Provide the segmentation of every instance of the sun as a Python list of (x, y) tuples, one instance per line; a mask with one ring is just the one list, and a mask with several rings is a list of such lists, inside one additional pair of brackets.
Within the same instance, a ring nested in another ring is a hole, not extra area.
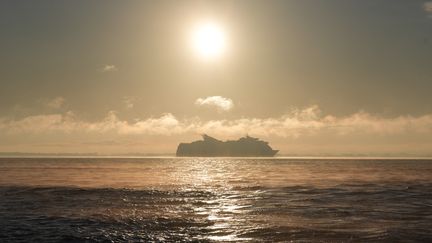
[(203, 23), (196, 26), (192, 33), (192, 47), (198, 55), (205, 59), (212, 59), (216, 58), (220, 56), (225, 52), (226, 48), (226, 35), (222, 27), (214, 23), (209, 23)]

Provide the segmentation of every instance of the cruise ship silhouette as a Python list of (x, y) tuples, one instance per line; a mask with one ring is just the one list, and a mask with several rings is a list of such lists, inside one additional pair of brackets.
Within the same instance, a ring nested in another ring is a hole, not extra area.
[(196, 141), (189, 143), (180, 143), (177, 149), (176, 156), (185, 157), (273, 157), (279, 150), (273, 150), (268, 144), (268, 142), (263, 141), (257, 138), (250, 137), (248, 135), (237, 140), (222, 141), (207, 135), (203, 134), (203, 140)]

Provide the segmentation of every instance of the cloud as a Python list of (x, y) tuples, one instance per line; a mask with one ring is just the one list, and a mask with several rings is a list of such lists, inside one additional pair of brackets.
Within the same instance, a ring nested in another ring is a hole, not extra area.
[(220, 96), (208, 96), (210, 97), (202, 98), (198, 98), (195, 102), (196, 105), (201, 106), (211, 106), (215, 107), (220, 111), (227, 111), (231, 110), (234, 106), (233, 102), (231, 99)]
[(176, 119), (172, 114), (168, 113), (156, 118), (150, 118), (143, 120), (138, 120), (132, 123), (119, 119), (115, 111), (110, 111), (102, 120), (95, 122), (89, 122), (78, 119), (74, 113), (70, 111), (63, 114), (59, 114), (39, 115), (29, 116), (19, 120), (9, 120), (4, 118), (0, 118), (0, 131), (6, 132), (8, 134), (24, 134), (28, 133), (32, 134), (51, 133), (66, 133), (66, 134), (75, 132), (94, 133), (106, 133), (113, 132), (122, 135), (144, 134), (155, 135), (168, 135), (177, 134), (185, 132), (188, 129)]
[(106, 65), (102, 67), (99, 70), (102, 72), (111, 72), (118, 71), (118, 68), (114, 65)]
[(381, 117), (364, 112), (358, 112), (348, 116), (338, 117), (330, 115), (323, 116), (318, 106), (313, 106), (303, 109), (296, 109), (283, 116), (275, 118), (245, 118), (230, 120), (212, 120), (204, 121), (196, 117), (180, 120), (170, 113), (165, 113), (158, 117), (152, 117), (131, 122), (120, 119), (114, 111), (109, 112), (102, 120), (94, 122), (79, 120), (73, 112), (68, 112), (61, 114), (39, 115), (29, 116), (19, 120), (9, 120), (5, 118), (0, 118), (0, 133), (14, 134), (37, 133), (96, 133), (100, 134), (113, 133), (124, 136), (133, 135), (160, 135), (167, 136), (185, 134), (210, 133), (208, 134), (224, 137), (235, 137), (249, 134), (254, 136), (265, 137), (298, 138), (304, 136), (320, 136), (325, 135), (329, 136), (352, 137), (370, 135), (387, 137), (397, 135), (410, 136), (416, 134), (421, 137), (432, 136), (432, 114), (420, 116), (401, 116), (390, 118)]
[[(40, 144), (47, 144), (44, 151), (86, 151), (90, 152), (101, 151), (108, 153), (113, 153), (115, 148), (117, 152), (131, 151), (136, 152), (163, 152), (172, 151), (179, 141), (190, 141), (199, 134), (205, 133), (223, 139), (234, 139), (247, 134), (264, 139), (271, 142), (272, 146), (286, 153), (309, 155), (314, 154), (322, 155), (329, 154), (373, 154), (386, 155), (391, 154), (404, 155), (408, 153), (414, 155), (429, 155), (432, 148), (432, 114), (417, 116), (408, 115), (392, 117), (384, 117), (361, 111), (345, 116), (323, 115), (318, 106), (312, 106), (302, 109), (295, 109), (280, 117), (258, 118), (222, 119), (204, 120), (198, 117), (187, 117), (180, 119), (172, 114), (168, 113), (142, 119), (130, 120), (124, 120), (114, 111), (110, 111), (101, 119), (94, 121), (83, 120), (71, 111), (62, 113), (34, 115), (18, 119), (0, 117), (0, 148), (4, 151), (41, 151)], [(103, 144), (83, 145), (82, 143), (108, 140), (117, 141), (116, 145)], [(54, 144), (70, 144), (62, 147)]]
[(135, 102), (137, 101), (137, 97), (131, 96), (126, 96), (124, 97), (123, 98), (123, 104), (125, 105), (126, 109), (130, 109), (134, 108)]
[(65, 103), (65, 99), (62, 97), (57, 97), (51, 100), (46, 101), (45, 104), (46, 106), (50, 108), (57, 109), (61, 108), (64, 104)]
[(427, 12), (432, 14), (432, 1), (428, 1), (430, 2), (425, 2), (423, 5), (424, 10)]

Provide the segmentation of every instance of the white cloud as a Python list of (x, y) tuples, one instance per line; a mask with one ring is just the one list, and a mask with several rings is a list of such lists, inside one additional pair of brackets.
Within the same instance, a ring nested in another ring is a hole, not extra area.
[(46, 106), (50, 108), (57, 109), (61, 108), (64, 104), (65, 103), (65, 99), (62, 97), (57, 97), (51, 100), (46, 101), (45, 104)]
[(432, 1), (428, 1), (430, 2), (425, 2), (423, 6), (424, 10), (429, 13), (432, 14)]
[(114, 65), (106, 65), (102, 67), (99, 70), (102, 72), (111, 72), (118, 71), (118, 68)]
[(288, 114), (277, 118), (244, 118), (232, 120), (215, 120), (203, 121), (197, 118), (179, 120), (173, 115), (169, 113), (164, 114), (159, 117), (152, 117), (132, 122), (120, 119), (114, 111), (109, 112), (105, 118), (96, 122), (89, 122), (78, 119), (72, 112), (60, 114), (30, 116), (19, 120), (11, 120), (4, 118), (0, 118), (0, 132), (10, 134), (39, 133), (74, 133), (114, 133), (125, 136), (142, 134), (167, 136), (171, 135), (191, 133), (206, 133), (223, 137), (234, 137), (248, 134), (261, 137), (268, 137), (297, 138), (303, 136), (319, 136), (326, 134), (332, 136), (354, 137), (368, 135), (388, 136), (397, 135), (410, 136), (414, 134), (423, 137), (432, 136), (432, 114), (414, 117), (410, 116), (401, 116), (390, 118), (386, 118), (363, 112), (359, 112), (348, 116), (338, 117), (330, 115), (322, 116), (318, 106), (312, 106), (305, 109), (295, 110)]
[(198, 98), (195, 102), (196, 105), (201, 106), (211, 106), (215, 107), (220, 111), (227, 111), (231, 110), (234, 106), (233, 102), (231, 99), (220, 96), (208, 96), (210, 97), (202, 98)]

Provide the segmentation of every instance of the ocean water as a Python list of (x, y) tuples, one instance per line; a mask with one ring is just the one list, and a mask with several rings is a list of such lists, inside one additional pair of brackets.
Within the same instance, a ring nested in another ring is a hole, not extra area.
[(392, 159), (260, 159), (203, 158), (1, 158), (0, 163), (0, 242), (162, 242), (183, 241), (206, 242), (246, 241), (254, 242), (432, 242), (432, 160)]

